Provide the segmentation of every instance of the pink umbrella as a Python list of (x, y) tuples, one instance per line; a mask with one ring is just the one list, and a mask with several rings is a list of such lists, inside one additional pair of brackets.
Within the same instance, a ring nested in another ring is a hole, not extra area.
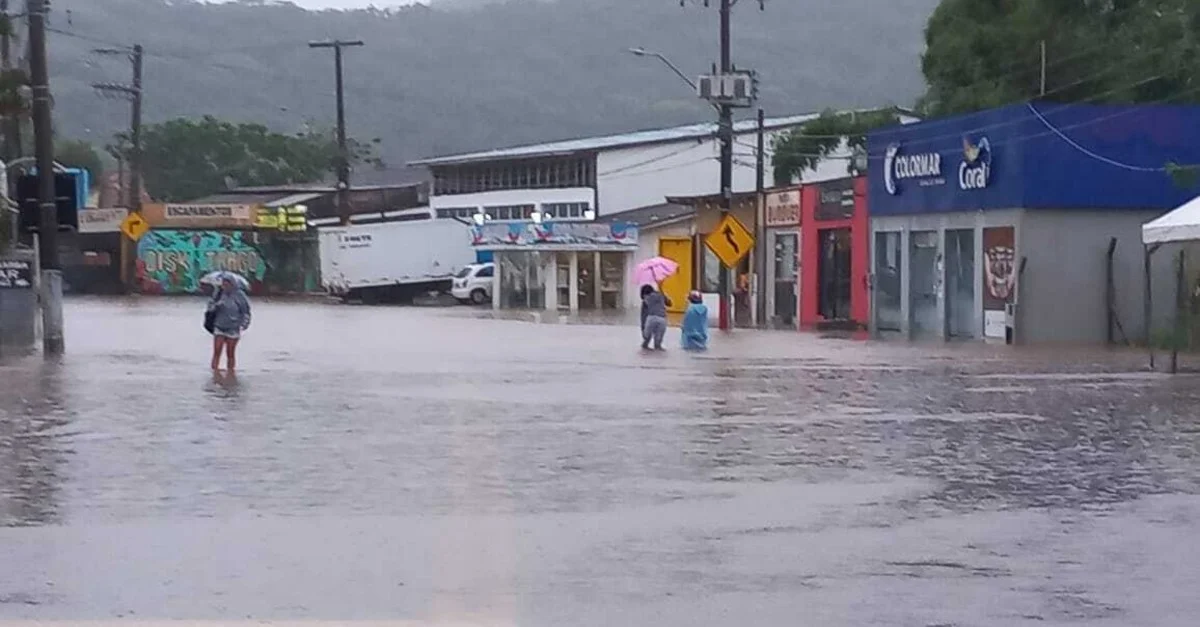
[(641, 285), (657, 285), (678, 271), (678, 263), (670, 259), (659, 257), (655, 257), (639, 263), (635, 268), (634, 277), (636, 284)]

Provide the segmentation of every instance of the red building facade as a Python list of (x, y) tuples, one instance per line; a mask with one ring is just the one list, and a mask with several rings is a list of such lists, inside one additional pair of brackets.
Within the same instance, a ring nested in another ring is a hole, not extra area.
[(800, 292), (800, 324), (802, 328), (840, 328), (857, 329), (866, 328), (870, 314), (868, 277), (870, 260), (869, 239), (870, 229), (866, 198), (867, 182), (864, 177), (833, 180), (805, 185), (802, 189), (802, 208)]

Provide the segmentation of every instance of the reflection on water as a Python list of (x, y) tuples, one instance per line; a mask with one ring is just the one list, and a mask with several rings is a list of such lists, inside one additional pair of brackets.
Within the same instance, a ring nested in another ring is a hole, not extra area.
[(634, 327), (516, 323), (414, 308), (339, 307), (255, 302), (255, 331), (239, 347), (239, 375), (208, 371), (210, 341), (196, 322), (204, 302), (188, 298), (134, 301), (69, 301), (67, 355), (58, 366), (31, 359), (0, 364), (0, 525), (0, 556), (0, 590), (0, 618), (167, 616), (227, 619), (480, 616), (483, 623), (532, 625), (709, 624), (714, 616), (753, 616), (755, 625), (794, 625), (798, 616), (820, 616), (821, 625), (1064, 624), (1118, 615), (1129, 624), (1190, 624), (1168, 618), (1197, 615), (1195, 530), (1200, 503), (1200, 387), (1195, 376), (1167, 377), (1141, 371), (1143, 356), (1116, 352), (883, 344), (792, 333), (715, 333), (707, 354), (639, 352)]
[[(503, 508), (527, 513), (663, 502), (676, 496), (660, 486), (674, 482), (705, 486), (789, 480), (818, 482), (856, 471), (932, 479), (937, 487), (913, 507), (960, 510), (1040, 506), (1084, 507), (1166, 492), (1196, 493), (1200, 487), (1200, 427), (1195, 427), (1200, 390), (1191, 378), (1121, 373), (1140, 368), (1142, 356), (1102, 352), (1045, 352), (960, 346), (909, 346), (822, 339), (792, 332), (716, 334), (708, 355), (643, 355), (636, 350), (635, 331), (618, 327), (522, 324), (425, 310), (256, 303), (257, 333), (240, 346), (240, 373), (208, 373), (208, 339), (194, 324), (199, 300), (142, 300), (135, 307), (99, 301), (73, 301), (70, 351), (61, 366), (45, 366), (37, 358), (7, 363), (0, 404), (0, 515), (7, 524), (55, 523), (66, 509), (75, 519), (200, 514), (243, 509), (291, 514), (298, 512), (438, 513)], [(489, 450), (491, 473), (465, 473), (448, 451)]]
[[(1200, 493), (1200, 427), (1193, 423), (1200, 392), (1164, 379), (1089, 376), (1044, 379), (1033, 385), (1017, 374), (1012, 378), (1023, 386), (997, 385), (997, 377), (987, 374), (834, 370), (764, 372), (759, 369), (727, 376), (742, 382), (734, 398), (721, 390), (721, 379), (712, 387), (710, 419), (695, 425), (690, 448), (690, 461), (714, 479), (752, 481), (798, 478), (815, 481), (847, 469), (935, 478), (941, 487), (923, 499), (923, 505), (953, 509), (1060, 506), (1076, 508), (1110, 503), (1169, 492)], [(981, 380), (987, 387), (974, 387), (971, 382)]]
[(60, 521), (60, 497), (65, 459), (69, 452), (66, 438), (71, 420), (70, 411), (64, 404), (61, 393), (61, 369), (59, 364), (44, 362), (39, 357), (7, 362), (0, 371), (3, 383), (0, 387), (0, 525), (11, 526), (55, 523)]

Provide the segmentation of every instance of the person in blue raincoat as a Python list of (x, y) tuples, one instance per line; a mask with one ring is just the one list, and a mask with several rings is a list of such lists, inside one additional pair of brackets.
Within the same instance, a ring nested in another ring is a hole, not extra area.
[(692, 291), (688, 297), (689, 304), (684, 315), (682, 323), (682, 345), (684, 349), (697, 351), (706, 350), (708, 338), (708, 309), (703, 303), (702, 295), (697, 291)]

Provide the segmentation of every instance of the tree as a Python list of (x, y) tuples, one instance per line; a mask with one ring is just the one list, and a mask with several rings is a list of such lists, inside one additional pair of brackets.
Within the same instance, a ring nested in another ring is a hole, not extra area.
[[(29, 122), (30, 104), (29, 77), (23, 69), (15, 68), (0, 68), (0, 126), (4, 131), (0, 136), (0, 157), (7, 162), (21, 156), (23, 152), (15, 135), (22, 133), (22, 127)], [(0, 35), (5, 35), (14, 40), (17, 36), (14, 21), (10, 15), (0, 15)]]
[[(166, 201), (184, 201), (215, 193), (230, 186), (258, 186), (319, 182), (333, 171), (337, 154), (336, 143), (329, 131), (310, 131), (295, 135), (277, 133), (260, 124), (227, 122), (206, 115), (199, 119), (178, 118), (145, 127), (142, 133), (142, 173), (148, 193), (154, 198)], [(375, 162), (374, 143), (351, 142), (350, 150), (352, 163)], [(117, 144), (124, 147), (124, 159), (129, 163), (128, 136), (120, 133)]]
[[(817, 119), (778, 137), (772, 143), (773, 155), (773, 172), (775, 184), (780, 185), (800, 181), (804, 171), (815, 168), (820, 160), (828, 158), (844, 148), (866, 151), (866, 135), (870, 130), (900, 123), (899, 115), (895, 109), (883, 109), (878, 111), (842, 113), (826, 110)], [(851, 172), (854, 165), (848, 158), (847, 173)]]
[(95, 187), (104, 172), (103, 160), (100, 155), (90, 143), (82, 140), (60, 140), (55, 147), (55, 161), (67, 167), (73, 167), (88, 170), (90, 177), (91, 186)]
[(1046, 54), (1045, 99), (1064, 102), (1200, 102), (1200, 5), (1193, 0), (943, 0), (927, 22), (922, 68), (928, 87), (918, 106), (927, 115), (945, 115), (978, 110), (1042, 97), (1041, 74), (1041, 48), (1044, 43)]

